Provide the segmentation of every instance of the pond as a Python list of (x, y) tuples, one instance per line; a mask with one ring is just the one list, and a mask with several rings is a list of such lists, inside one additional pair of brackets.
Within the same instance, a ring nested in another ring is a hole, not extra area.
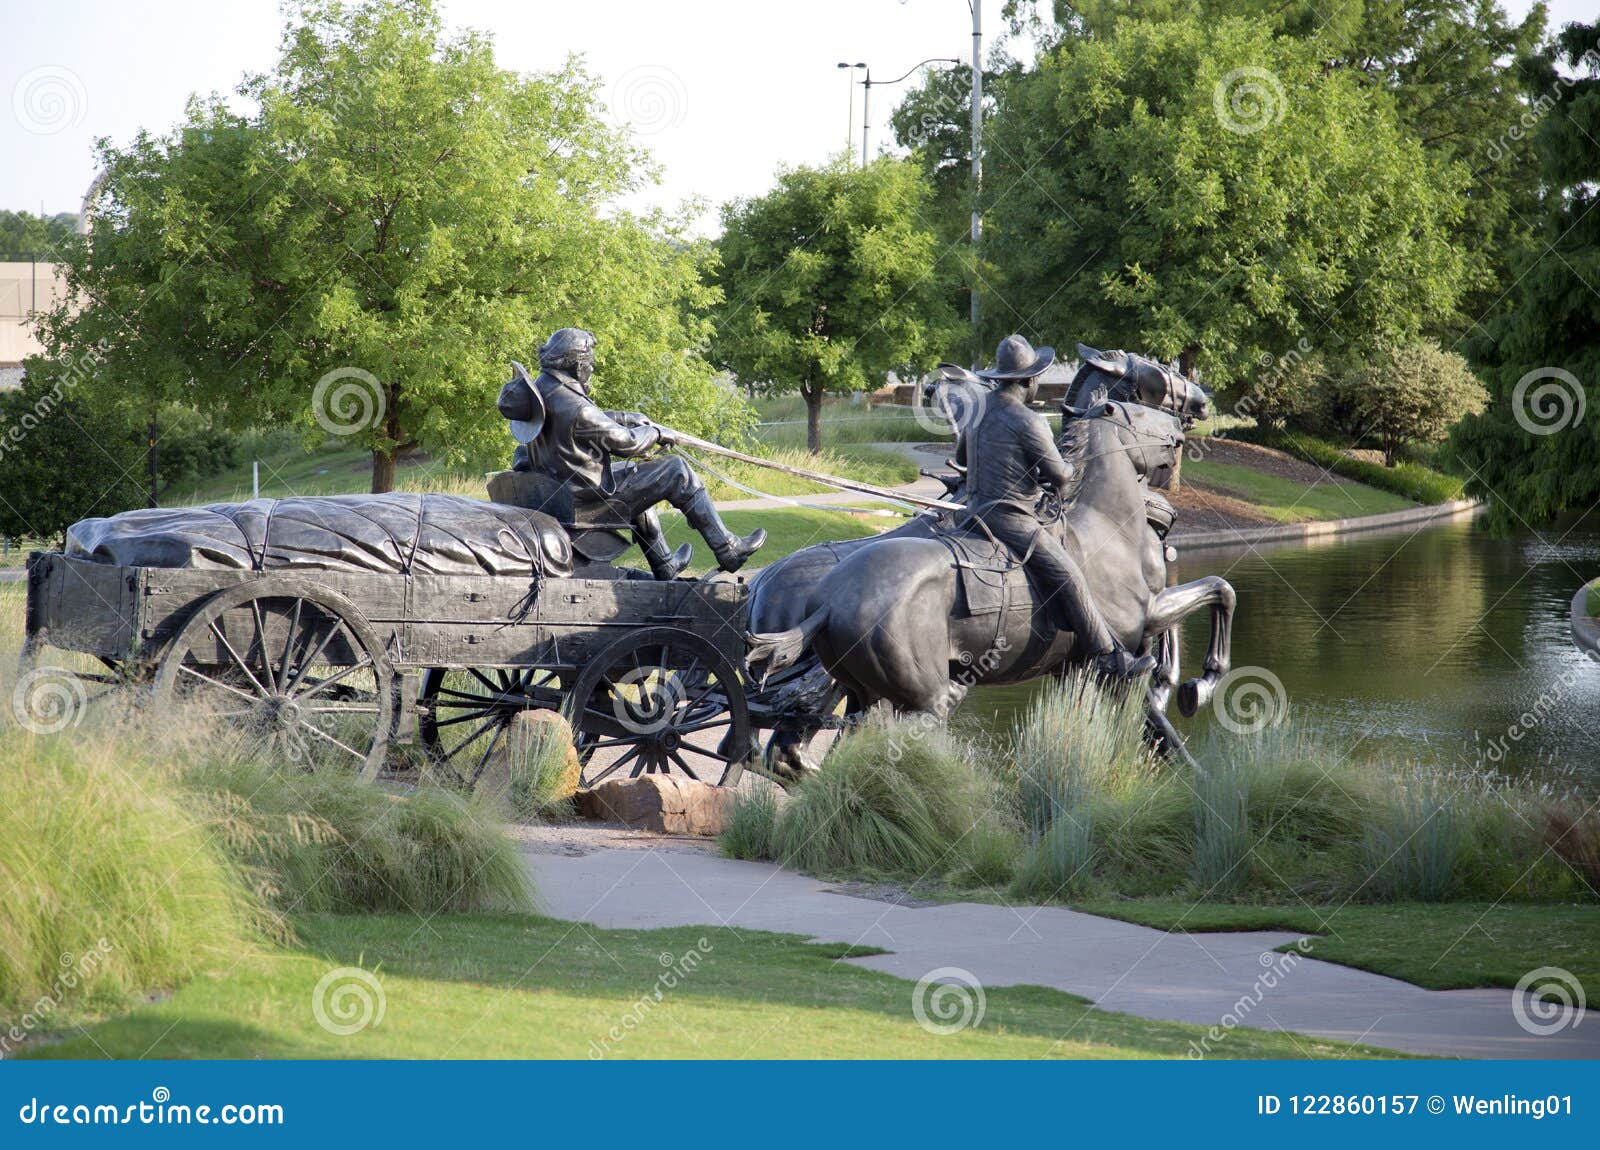
[[(1283, 682), (1291, 719), (1311, 716), (1362, 757), (1456, 762), (1519, 774), (1553, 767), (1573, 772), (1591, 784), (1600, 782), (1600, 666), (1587, 661), (1572, 644), (1567, 616), (1577, 587), (1600, 573), (1600, 514), (1496, 538), (1467, 522), (1252, 549), (1181, 552), (1172, 574), (1174, 583), (1220, 573), (1239, 593), (1233, 633), (1233, 666), (1267, 668)], [(976, 690), (961, 711), (991, 730), (1003, 729), (1038, 687), (1034, 686)], [(1183, 630), (1184, 676), (1196, 674), (1209, 623), (1198, 613)], [(1177, 725), (1187, 734), (1202, 734), (1215, 720), (1208, 712)]]

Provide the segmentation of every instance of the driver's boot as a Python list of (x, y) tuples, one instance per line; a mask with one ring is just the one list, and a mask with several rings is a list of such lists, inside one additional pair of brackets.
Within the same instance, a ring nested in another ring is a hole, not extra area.
[(692, 545), (685, 543), (675, 550), (670, 550), (658, 516), (653, 509), (645, 512), (635, 518), (632, 525), (634, 539), (641, 547), (655, 580), (673, 580), (690, 563), (692, 556)]
[(730, 573), (738, 570), (766, 541), (766, 531), (759, 528), (746, 537), (734, 536), (722, 522), (708, 491), (703, 488), (696, 492), (692, 498), (682, 509), (687, 521), (707, 542), (715, 555), (722, 570)]

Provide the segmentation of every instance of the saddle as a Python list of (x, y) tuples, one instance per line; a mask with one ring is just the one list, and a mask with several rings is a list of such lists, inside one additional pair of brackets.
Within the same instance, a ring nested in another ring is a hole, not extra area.
[(1000, 612), (1008, 606), (1028, 606), (1031, 599), (1024, 564), (1006, 546), (985, 533), (974, 519), (963, 525), (940, 525), (935, 528), (931, 536), (950, 551), (957, 576), (957, 593), (954, 611), (956, 617), (973, 617)]

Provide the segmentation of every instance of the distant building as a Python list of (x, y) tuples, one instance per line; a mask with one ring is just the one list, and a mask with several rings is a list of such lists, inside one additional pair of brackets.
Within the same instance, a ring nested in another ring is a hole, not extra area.
[(43, 351), (31, 327), (33, 314), (50, 309), (65, 292), (65, 285), (54, 263), (38, 261), (0, 261), (0, 387), (16, 387), (20, 382), (22, 360)]

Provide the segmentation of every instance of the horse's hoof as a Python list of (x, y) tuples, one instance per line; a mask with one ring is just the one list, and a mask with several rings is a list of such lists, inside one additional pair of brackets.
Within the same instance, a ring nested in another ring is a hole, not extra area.
[(1177, 702), (1180, 714), (1186, 718), (1194, 716), (1199, 710), (1209, 702), (1214, 688), (1214, 683), (1202, 678), (1192, 678), (1180, 684), (1177, 691)]

